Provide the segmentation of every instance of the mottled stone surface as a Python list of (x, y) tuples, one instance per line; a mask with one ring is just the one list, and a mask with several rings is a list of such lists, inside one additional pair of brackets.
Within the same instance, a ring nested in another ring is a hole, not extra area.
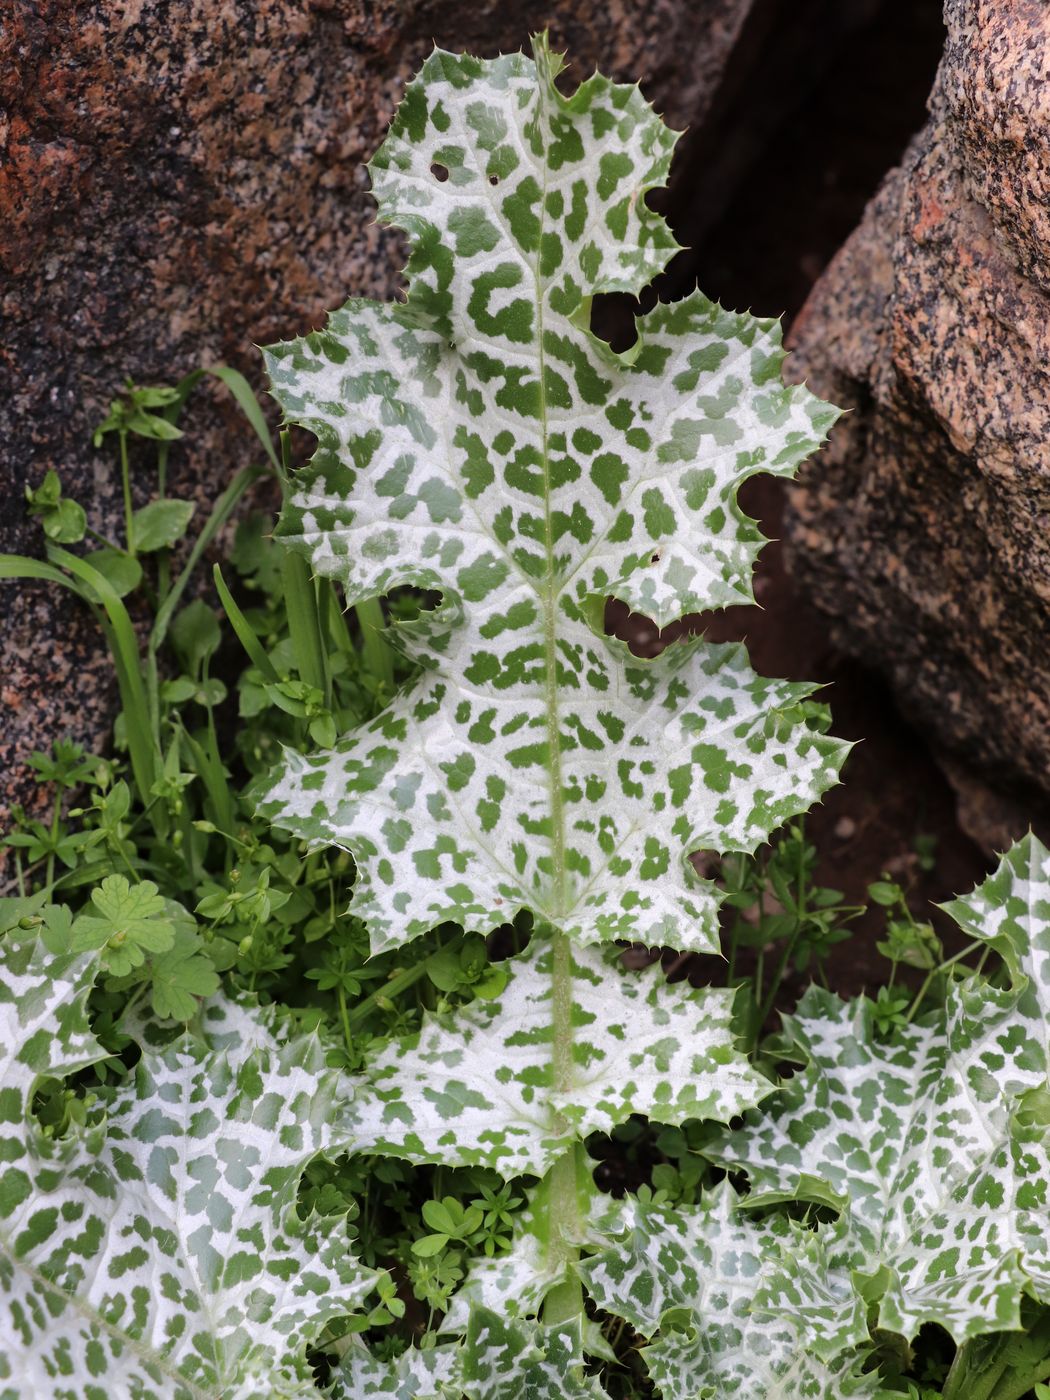
[(947, 752), (1000, 787), (1013, 783), (1050, 792), (1050, 83), (1050, 7), (1037, 0), (946, 0), (947, 45), (925, 127), (869, 207), (862, 222), (818, 284), (794, 328), (794, 374), (853, 412), (837, 427), (832, 447), (808, 470), (793, 497), (788, 527), (794, 573), (833, 619), (838, 642), (888, 673), (905, 712), (918, 718)]
[[(637, 79), (673, 126), (702, 123), (753, 0), (476, 0), (427, 4), (413, 0), (9, 0), (0, 29), (0, 550), (39, 553), (39, 530), (25, 521), (22, 488), (54, 466), (100, 530), (120, 514), (111, 450), (93, 451), (89, 433), (127, 373), (140, 382), (171, 382), (199, 363), (229, 362), (259, 379), (253, 345), (303, 332), (350, 293), (389, 297), (398, 290), (401, 253), (395, 236), (375, 226), (363, 163), (375, 149), (406, 81), (433, 43), (488, 54), (520, 47), (532, 31), (549, 26), (554, 46), (567, 48), (577, 80), (597, 66), (612, 75)], [(77, 604), (43, 587), (4, 584), (0, 626), (0, 806), (32, 794), (22, 765), (28, 752), (64, 734), (95, 744), (106, 725), (113, 697), (94, 627)], [(172, 452), (172, 491), (210, 501), (253, 452), (252, 439), (217, 389), (195, 400), (189, 441)], [(136, 489), (144, 501), (152, 483), (141, 478)]]

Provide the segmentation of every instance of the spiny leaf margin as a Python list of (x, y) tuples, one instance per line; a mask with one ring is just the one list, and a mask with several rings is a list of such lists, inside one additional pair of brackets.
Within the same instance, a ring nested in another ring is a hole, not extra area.
[(675, 248), (643, 194), (665, 179), (674, 139), (633, 88), (593, 78), (568, 99), (554, 85), (555, 67), (541, 42), (532, 61), (519, 54), (488, 61), (436, 52), (413, 85), (372, 168), (381, 217), (407, 230), (412, 244), (410, 297), (404, 306), (352, 301), (322, 331), (267, 352), (272, 388), (287, 417), (318, 435), (318, 452), (296, 482), (279, 531), (321, 573), (339, 578), (351, 603), (406, 583), (442, 591), (443, 607), (400, 635), (425, 674), (378, 719), (316, 759), (289, 754), (261, 798), (266, 816), (309, 840), (347, 846), (359, 865), (355, 904), (381, 950), (449, 919), (481, 933), (526, 907), (583, 943), (622, 938), (714, 951), (718, 894), (686, 861), (694, 849), (750, 850), (832, 784), (846, 748), (809, 728), (802, 705), (811, 688), (755, 677), (742, 650), (688, 642), (645, 664), (600, 632), (600, 600), (611, 594), (660, 621), (750, 598), (750, 569), (762, 539), (734, 502), (739, 483), (758, 470), (789, 475), (820, 443), (836, 412), (780, 377), (781, 349), (774, 323), (723, 311), (698, 294), (641, 318), (636, 349), (618, 357), (585, 329), (590, 296), (612, 288), (638, 291)]
[(4, 1396), (97, 1400), (98, 1393), (135, 1395), (140, 1400), (249, 1400), (310, 1395), (314, 1389), (304, 1353), (327, 1321), (354, 1311), (371, 1288), (375, 1273), (358, 1264), (336, 1222), (298, 1219), (295, 1194), (303, 1165), (332, 1142), (330, 1123), (347, 1089), (315, 1036), (277, 1045), (262, 1026), (221, 1052), (189, 1037), (160, 1051), (146, 1049), (131, 1079), (102, 1093), (105, 1120), (55, 1144), (45, 1140), (29, 1115), (32, 1092), (42, 1078), (59, 1078), (104, 1056), (87, 1027), (85, 1003), (99, 965), (95, 954), (53, 954), (40, 943), (8, 938), (0, 942), (0, 997), (5, 1033), (0, 1069), (0, 1098), (9, 1132), (0, 1182), (0, 1305), (5, 1315), (0, 1352)]

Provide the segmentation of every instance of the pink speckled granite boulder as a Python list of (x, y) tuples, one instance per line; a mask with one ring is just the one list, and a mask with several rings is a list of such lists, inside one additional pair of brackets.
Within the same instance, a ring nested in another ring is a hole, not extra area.
[[(89, 435), (126, 373), (143, 382), (171, 382), (199, 363), (232, 362), (260, 380), (252, 345), (300, 333), (349, 294), (395, 295), (403, 256), (395, 237), (376, 226), (363, 163), (375, 150), (407, 79), (434, 43), (487, 54), (521, 47), (532, 31), (549, 26), (553, 44), (567, 49), (577, 81), (597, 66), (614, 76), (636, 79), (674, 127), (702, 124), (753, 0), (480, 0), (480, 4), (410, 0), (245, 0), (11, 0), (0, 24), (0, 393), (0, 550), (39, 552), (39, 530), (25, 521), (23, 486), (54, 466), (100, 530), (120, 513), (109, 451), (93, 452)], [(64, 734), (94, 744), (106, 728), (113, 699), (110, 671), (91, 621), (77, 604), (44, 586), (3, 584), (0, 628), (0, 808), (33, 792), (23, 765), (28, 752)], [(253, 452), (251, 437), (218, 389), (197, 400), (191, 439), (172, 456), (173, 491), (210, 501)]]
[(788, 527), (794, 571), (832, 618), (839, 643), (889, 674), (904, 709), (922, 722), (949, 756), (1001, 787), (1013, 784), (1050, 794), (1050, 7), (1039, 0), (946, 0), (947, 46), (929, 106), (929, 122), (871, 203), (862, 222), (815, 288), (793, 331), (793, 373), (826, 397), (855, 410), (837, 427), (831, 450), (810, 467), (793, 495)]

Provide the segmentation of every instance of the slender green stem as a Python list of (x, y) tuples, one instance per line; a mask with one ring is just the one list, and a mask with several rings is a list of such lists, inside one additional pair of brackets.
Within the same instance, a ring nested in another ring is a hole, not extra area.
[(733, 987), (737, 950), (739, 916), (735, 916), (733, 921), (731, 929), (728, 935), (728, 941), (729, 945), (727, 963), (727, 986)]
[(119, 432), (119, 442), (127, 550), (128, 554), (134, 558), (136, 554), (134, 531), (134, 519), (130, 480), (130, 474), (127, 443), (127, 431), (122, 428)]
[[(166, 493), (167, 462), (170, 444), (167, 440), (162, 439), (157, 442), (157, 495), (163, 499)], [(174, 423), (183, 404), (174, 405), (163, 415), (170, 421)]]
[(149, 818), (152, 810), (161, 800), (159, 796), (154, 796), (141, 809), (130, 822), (127, 829), (127, 834), (130, 838), (141, 825), (143, 821)]
[(190, 888), (195, 888), (200, 878), (199, 862), (197, 856), (195, 839), (197, 834), (193, 827), (189, 804), (184, 804), (179, 820), (182, 832), (182, 849), (183, 857), (186, 863)]
[(170, 551), (162, 548), (157, 555), (157, 586), (156, 595), (158, 608), (162, 605), (169, 591), (171, 579), (170, 574)]
[[(225, 830), (213, 822), (214, 833), (223, 837), (227, 842), (237, 845), (244, 851), (249, 852), (253, 851), (255, 847), (253, 843), (246, 842), (235, 836), (230, 832)], [(304, 887), (308, 887), (311, 882), (306, 882)]]
[(771, 982), (757, 1014), (754, 1039), (755, 1043), (761, 1035), (763, 1026), (772, 1010), (790, 959), (801, 935), (802, 923), (800, 918), (790, 936), (785, 940), (776, 964)]
[[(365, 1022), (381, 999), (394, 999), (425, 976), (431, 959), (427, 958), (402, 971), (362, 1001), (349, 1013), (348, 1018), (351, 1028), (359, 1026)], [(458, 935), (438, 952), (457, 949), (463, 943), (463, 935)], [(433, 957), (439, 956), (436, 952)]]
[(87, 525), (84, 533), (104, 547), (122, 555), (127, 555), (128, 551), (123, 547), (111, 540), (106, 536), (100, 533)]
[[(760, 947), (757, 953), (753, 987), (754, 991), (753, 1001), (754, 1011), (754, 1018), (748, 1044), (753, 1048), (757, 1044), (761, 1030), (761, 1022), (758, 1018), (758, 1013), (762, 999), (762, 991), (764, 984), (764, 966), (765, 956), (764, 949)], [(763, 917), (760, 909), (759, 919)]]
[(349, 1018), (345, 990), (340, 984), (337, 989), (337, 995), (345, 1042), (348, 1053), (352, 1052), (352, 1033)]
[(123, 1024), (125, 1020), (129, 1017), (131, 1012), (137, 1008), (150, 990), (150, 983), (145, 983), (135, 990), (122, 1010), (118, 1019), (117, 1025)]
[(54, 881), (55, 853), (54, 847), (57, 841), (60, 820), (62, 801), (62, 789), (59, 788), (55, 796), (53, 805), (51, 827), (51, 838), (52, 848), (48, 853), (46, 864), (45, 880), (48, 891), (52, 889)]
[(128, 873), (132, 883), (136, 884), (140, 882), (140, 875), (133, 867), (122, 844), (118, 844), (113, 847), (116, 854), (120, 859)]
[(806, 903), (807, 893), (806, 880), (804, 822), (800, 819), (798, 826), (798, 864), (796, 874), (796, 928), (785, 942), (778, 960), (770, 987), (761, 1009), (759, 1019), (759, 1033), (773, 1007), (787, 968), (801, 935), (807, 913)]
[(920, 987), (907, 1012), (907, 1018), (910, 1023), (918, 1011), (933, 979), (937, 975), (969, 955), (979, 947), (984, 946), (987, 954), (987, 946), (983, 940), (973, 940), (962, 950), (948, 959), (944, 960), (934, 968), (930, 970)]

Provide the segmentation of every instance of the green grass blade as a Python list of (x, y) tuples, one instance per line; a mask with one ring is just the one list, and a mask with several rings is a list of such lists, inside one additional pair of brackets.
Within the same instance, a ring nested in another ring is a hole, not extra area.
[(261, 442), (272, 466), (280, 474), (282, 469), (267, 422), (255, 394), (243, 374), (228, 366), (221, 365), (205, 368), (205, 373), (219, 380), (228, 388)]
[(380, 599), (372, 598), (355, 604), (355, 611), (362, 637), (362, 656), (365, 667), (375, 678), (386, 686), (389, 694), (394, 688), (394, 661), (393, 654), (384, 634), (386, 624)]
[(327, 581), (318, 580), (318, 594), (323, 632), (330, 653), (341, 652), (356, 660), (356, 651), (342, 610), (340, 606), (337, 586)]
[(156, 768), (157, 751), (149, 723), (149, 711), (142, 673), (138, 641), (128, 613), (121, 600), (104, 575), (85, 561), (56, 546), (49, 546), (49, 557), (90, 587), (101, 601), (107, 620), (106, 629), (118, 678), (134, 778), (143, 804), (150, 804)]
[(228, 520), (246, 491), (261, 477), (266, 475), (266, 468), (251, 466), (240, 470), (216, 502), (187, 559), (186, 563), (157, 614), (149, 641), (150, 650), (155, 653), (163, 642), (175, 611), (192, 574), (204, 552)]
[(277, 683), (280, 677), (256, 635), (229, 590), (222, 575), (220, 566), (216, 563), (213, 568), (213, 577), (220, 600), (237, 637), (253, 664), (268, 682)]
[(210, 820), (223, 831), (231, 831), (237, 823), (231, 793), (229, 776), (219, 756), (217, 741), (213, 725), (209, 716), (209, 725), (203, 742), (197, 738), (183, 725), (182, 732), (190, 752), (193, 764), (203, 783), (207, 800), (211, 806)]
[(0, 579), (24, 579), (44, 581), (60, 585), (69, 589), (85, 601), (90, 601), (89, 596), (79, 583), (54, 566), (45, 562), (24, 556), (9, 554), (0, 554)]
[(284, 598), (296, 667), (302, 680), (319, 690), (325, 698), (325, 705), (330, 705), (330, 688), (326, 656), (322, 640), (316, 588), (307, 564), (301, 555), (285, 550), (281, 563)]
[(273, 468), (280, 474), (281, 466), (268, 425), (256, 395), (244, 375), (232, 367), (223, 364), (195, 369), (185, 376), (176, 387), (179, 399), (166, 410), (164, 416), (174, 423), (191, 392), (205, 375), (216, 378), (229, 390), (260, 441)]

